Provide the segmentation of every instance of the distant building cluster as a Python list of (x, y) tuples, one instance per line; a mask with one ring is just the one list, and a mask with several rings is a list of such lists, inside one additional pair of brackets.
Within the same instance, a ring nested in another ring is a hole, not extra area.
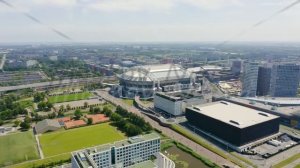
[(270, 65), (261, 65), (257, 63), (251, 62), (246, 62), (244, 65), (244, 70), (242, 78), (242, 83), (243, 83), (241, 96), (248, 97), (260, 96), (283, 97), (296, 97), (299, 85), (300, 75), (300, 65), (292, 63), (278, 63)]

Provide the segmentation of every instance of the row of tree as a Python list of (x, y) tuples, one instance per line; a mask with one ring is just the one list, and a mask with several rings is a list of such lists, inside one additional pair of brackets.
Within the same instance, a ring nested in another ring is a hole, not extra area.
[(37, 92), (33, 95), (34, 101), (35, 102), (40, 102), (44, 100), (46, 95), (44, 92)]
[(146, 122), (145, 121), (144, 119), (140, 117), (135, 114), (128, 112), (125, 108), (124, 110), (121, 106), (117, 106), (116, 111), (114, 112), (112, 112), (112, 110), (106, 106), (101, 110), (101, 109), (97, 107), (95, 108), (90, 108), (90, 112), (94, 114), (98, 113), (102, 113), (109, 117), (110, 117), (110, 119), (116, 127), (118, 127), (119, 130), (123, 132), (128, 136), (135, 136), (140, 134), (144, 132), (148, 132), (152, 130), (152, 128), (150, 124)]
[(2, 98), (0, 98), (0, 119), (2, 120), (6, 120), (15, 118), (17, 115), (22, 114), (26, 114), (28, 113), (26, 109), (18, 102), (17, 101), (18, 99), (19, 98), (13, 95), (9, 95)]
[(41, 101), (43, 102), (39, 102), (37, 105), (38, 109), (41, 111), (50, 111), (53, 106), (53, 104), (48, 101), (47, 102)]

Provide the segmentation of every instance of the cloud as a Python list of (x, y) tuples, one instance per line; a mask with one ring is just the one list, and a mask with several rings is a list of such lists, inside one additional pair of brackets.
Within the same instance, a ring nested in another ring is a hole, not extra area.
[(75, 0), (31, 0), (31, 3), (35, 5), (39, 5), (56, 7), (71, 7), (76, 5), (77, 3), (77, 1)]
[(11, 2), (19, 7), (23, 7), (25, 8), (32, 9), (41, 7), (46, 8), (65, 8), (80, 7), (84, 9), (90, 9), (99, 11), (110, 12), (117, 12), (122, 11), (129, 12), (152, 11), (158, 11), (167, 12), (177, 7), (184, 5), (190, 6), (202, 9), (214, 10), (217, 9), (232, 5), (240, 5), (242, 1), (238, 0), (29, 0), (23, 1), (19, 0), (15, 0)]
[(174, 5), (173, 1), (171, 0), (105, 0), (99, 1), (81, 0), (76, 1), (78, 2), (84, 7), (86, 7), (92, 9), (103, 11), (131, 11), (136, 12), (134, 11), (154, 10), (167, 10), (171, 9)]
[(222, 8), (227, 6), (231, 6), (233, 5), (235, 6), (242, 5), (242, 2), (238, 0), (176, 0), (179, 2), (183, 4), (200, 8), (204, 9), (208, 9), (213, 10)]

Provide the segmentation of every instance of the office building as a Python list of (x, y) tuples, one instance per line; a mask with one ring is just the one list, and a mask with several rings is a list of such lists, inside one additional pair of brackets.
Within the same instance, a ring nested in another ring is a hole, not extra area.
[(148, 134), (129, 138), (126, 140), (119, 141), (112, 144), (107, 144), (94, 147), (74, 152), (72, 152), (72, 168), (123, 168), (136, 167), (136, 166), (140, 167), (163, 168), (173, 168), (171, 163), (166, 163), (167, 161), (163, 159), (163, 161), (160, 159), (159, 161), (164, 164), (169, 165), (169, 167), (162, 167), (154, 163), (151, 164), (150, 162), (152, 158), (158, 158), (164, 156), (159, 153), (160, 151), (160, 139), (159, 135), (155, 133), (150, 133), (152, 134)]
[(257, 96), (265, 96), (269, 94), (270, 85), (271, 75), (271, 68), (272, 70), (271, 66), (265, 65), (260, 67), (259, 66), (258, 72), (257, 89)]
[(240, 60), (233, 60), (232, 63), (231, 68), (231, 72), (235, 75), (239, 75), (241, 73), (242, 67), (242, 61)]
[(274, 64), (272, 68), (270, 86), (270, 95), (273, 97), (296, 97), (297, 93), (297, 90), (299, 86), (299, 84), (300, 66), (296, 64)]
[(199, 129), (205, 132), (209, 135), (227, 145), (229, 144), (236, 147), (244, 146), (248, 144), (278, 133), (279, 129), (279, 117), (271, 114), (256, 110), (243, 106), (225, 101), (219, 101), (215, 102), (186, 108), (186, 117), (189, 123)]
[[(183, 92), (172, 92), (168, 93), (164, 92), (156, 92), (154, 96), (154, 107), (157, 109), (167, 113), (173, 116), (178, 116), (184, 114), (185, 110), (185, 108), (199, 103), (202, 102), (204, 103), (206, 101), (201, 94), (195, 91), (187, 91)], [(206, 100), (209, 101), (211, 100)]]
[(252, 97), (256, 96), (257, 88), (258, 70), (258, 63), (250, 62), (245, 62), (244, 65), (244, 70), (242, 78), (242, 89), (241, 96), (246, 97)]

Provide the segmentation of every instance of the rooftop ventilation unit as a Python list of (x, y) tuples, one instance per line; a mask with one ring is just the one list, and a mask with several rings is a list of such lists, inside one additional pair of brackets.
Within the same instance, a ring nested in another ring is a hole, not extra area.
[(197, 107), (193, 107), (193, 109), (200, 111), (201, 111), (201, 109)]
[(257, 113), (260, 115), (267, 117), (269, 117), (269, 115), (264, 113)]
[(229, 105), (229, 103), (224, 101), (219, 102), (226, 105)]
[(238, 122), (231, 120), (228, 122), (238, 125), (240, 125)]

